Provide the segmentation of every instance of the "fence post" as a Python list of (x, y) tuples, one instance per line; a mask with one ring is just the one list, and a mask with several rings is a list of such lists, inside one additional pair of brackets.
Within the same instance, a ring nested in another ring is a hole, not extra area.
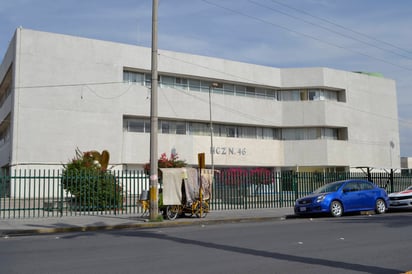
[(292, 178), (293, 187), (295, 194), (295, 200), (297, 200), (299, 198), (298, 187), (299, 172), (293, 172), (293, 178), (292, 176), (293, 180)]

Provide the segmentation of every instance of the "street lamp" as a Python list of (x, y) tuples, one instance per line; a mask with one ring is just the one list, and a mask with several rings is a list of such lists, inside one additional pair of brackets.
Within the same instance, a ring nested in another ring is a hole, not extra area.
[(213, 135), (213, 131), (212, 112), (212, 99), (211, 95), (213, 88), (215, 88), (219, 86), (219, 84), (217, 83), (211, 83), (209, 86), (209, 109), (210, 127), (210, 146), (211, 160), (212, 174), (212, 178), (214, 178), (214, 154)]

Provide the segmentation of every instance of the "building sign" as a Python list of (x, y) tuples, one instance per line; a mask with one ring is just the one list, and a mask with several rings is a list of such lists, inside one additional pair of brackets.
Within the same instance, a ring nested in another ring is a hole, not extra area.
[(212, 147), (211, 149), (211, 153), (215, 155), (230, 155), (241, 156), (245, 156), (247, 155), (247, 151), (246, 148), (224, 147)]

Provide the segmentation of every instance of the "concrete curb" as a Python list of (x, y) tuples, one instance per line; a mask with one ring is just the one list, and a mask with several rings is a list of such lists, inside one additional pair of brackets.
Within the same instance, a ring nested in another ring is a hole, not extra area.
[(103, 231), (108, 231), (125, 229), (142, 228), (176, 227), (177, 226), (188, 226), (205, 225), (229, 223), (252, 222), (279, 221), (287, 219), (292, 219), (294, 215), (285, 215), (287, 216), (265, 217), (248, 217), (217, 219), (208, 220), (206, 219), (198, 219), (170, 221), (152, 222), (147, 221), (140, 223), (130, 223), (110, 225), (92, 226), (74, 226), (62, 227), (48, 228), (26, 229), (0, 230), (0, 237), (6, 238), (10, 237), (51, 234), (73, 232)]

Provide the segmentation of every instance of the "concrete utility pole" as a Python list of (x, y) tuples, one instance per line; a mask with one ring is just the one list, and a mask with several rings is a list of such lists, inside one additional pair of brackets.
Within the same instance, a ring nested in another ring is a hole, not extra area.
[(158, 53), (157, 44), (157, 26), (158, 0), (153, 0), (152, 5), (152, 40), (151, 73), (152, 77), (151, 82), (151, 113), (150, 152), (150, 219), (151, 221), (157, 220), (158, 216), (158, 158), (158, 90), (158, 84), (157, 57)]
[(210, 146), (211, 160), (212, 178), (214, 178), (214, 155), (215, 151), (213, 141), (213, 133), (214, 135), (213, 129), (212, 110), (212, 90), (220, 85), (217, 83), (211, 83), (209, 86), (209, 109), (210, 127)]

